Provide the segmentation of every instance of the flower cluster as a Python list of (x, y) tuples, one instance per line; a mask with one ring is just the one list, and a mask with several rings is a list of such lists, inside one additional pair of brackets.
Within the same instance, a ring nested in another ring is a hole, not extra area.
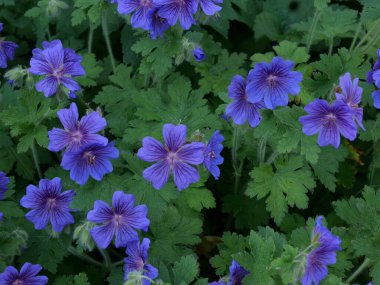
[[(234, 260), (233, 260), (231, 265), (229, 269), (230, 274), (229, 278), (224, 278), (222, 280), (210, 283), (208, 284), (211, 285), (243, 285), (242, 281), (244, 277), (250, 273), (250, 272), (245, 269), (241, 266)], [(225, 279), (229, 280), (226, 283)]]
[(206, 167), (214, 176), (217, 180), (220, 172), (217, 166), (223, 163), (223, 158), (219, 155), (223, 147), (220, 143), (225, 139), (216, 131), (207, 146), (201, 142), (196, 142), (186, 143), (187, 126), (183, 125), (176, 126), (171, 124), (165, 124), (163, 128), (163, 137), (165, 142), (165, 146), (155, 139), (151, 137), (144, 137), (141, 147), (136, 155), (141, 159), (148, 162), (157, 162), (143, 171), (143, 177), (152, 183), (153, 187), (160, 190), (167, 182), (171, 173), (175, 184), (179, 190), (185, 189), (192, 183), (199, 181), (199, 174), (196, 168), (190, 165), (199, 165), (203, 163)]
[[(0, 172), (0, 200), (2, 200), (4, 199), (4, 195), (7, 190), (8, 190), (7, 185), (8, 185), (10, 181), (9, 179), (4, 172)], [(3, 214), (4, 213), (0, 212), (0, 220), (2, 220), (3, 216)]]
[(56, 152), (61, 150), (65, 150), (62, 160), (61, 166), (66, 170), (70, 170), (70, 177), (80, 185), (84, 185), (90, 176), (99, 181), (102, 180), (104, 174), (112, 172), (113, 168), (110, 159), (115, 159), (119, 156), (119, 152), (114, 146), (113, 142), (109, 143), (108, 139), (98, 134), (101, 131), (105, 128), (107, 124), (105, 119), (101, 117), (98, 113), (94, 111), (78, 120), (78, 110), (76, 104), (72, 103), (69, 109), (62, 109), (56, 113), (65, 129), (53, 128), (49, 133), (49, 150)]
[(82, 57), (76, 54), (74, 50), (68, 48), (64, 48), (60, 40), (55, 40), (51, 42), (43, 42), (42, 44), (43, 50), (36, 48), (33, 51), (33, 56), (30, 61), (30, 65), (29, 72), (36, 75), (45, 76), (45, 78), (36, 84), (36, 91), (43, 92), (45, 97), (50, 97), (57, 93), (59, 87), (64, 85), (65, 89), (64, 92), (72, 98), (76, 98), (75, 92), (80, 91), (80, 86), (73, 78), (73, 77), (86, 75), (81, 63)]
[(62, 187), (61, 179), (56, 177), (51, 180), (45, 179), (40, 180), (38, 187), (31, 185), (27, 186), (26, 194), (20, 201), (20, 203), (24, 208), (33, 209), (24, 216), (35, 225), (35, 229), (40, 230), (46, 228), (46, 227), (50, 221), (52, 228), (56, 232), (61, 232), (65, 226), (74, 223), (74, 219), (70, 212), (74, 210), (69, 208), (75, 194), (74, 190), (69, 190), (61, 193)]
[[(372, 69), (372, 70), (367, 73), (367, 82), (371, 84), (376, 84), (374, 85), (378, 88), (380, 88), (380, 49), (377, 51), (377, 55), (378, 57)], [(374, 102), (374, 106), (379, 109), (380, 109), (380, 90), (377, 90), (373, 92), (372, 97)]]
[(330, 106), (326, 100), (316, 99), (305, 107), (305, 111), (309, 114), (298, 119), (303, 126), (303, 132), (309, 136), (319, 133), (318, 138), (318, 144), (321, 146), (331, 145), (338, 149), (340, 142), (340, 134), (351, 141), (355, 139), (357, 134), (357, 124), (362, 127), (363, 108), (359, 107), (361, 99), (362, 89), (358, 85), (358, 79), (351, 80), (351, 74), (347, 73), (340, 78), (340, 84), (336, 96), (337, 100)]
[(118, 6), (117, 9), (120, 14), (132, 14), (131, 21), (132, 28), (141, 28), (150, 32), (152, 38), (155, 39), (159, 36), (162, 37), (165, 30), (174, 25), (179, 21), (183, 29), (187, 30), (196, 22), (194, 17), (200, 5), (202, 11), (208, 16), (213, 15), (222, 9), (217, 4), (222, 4), (223, 0), (115, 0), (113, 3), (117, 2)]
[(48, 283), (48, 278), (45, 276), (36, 276), (42, 270), (41, 266), (37, 264), (25, 263), (19, 272), (15, 267), (11, 266), (6, 267), (3, 273), (0, 274), (0, 284), (3, 285), (44, 285)]
[(227, 106), (226, 115), (232, 118), (233, 122), (239, 125), (243, 124), (248, 120), (251, 127), (255, 127), (261, 122), (261, 117), (259, 110), (264, 108), (273, 109), (279, 106), (286, 106), (288, 103), (288, 94), (297, 95), (300, 91), (300, 83), (302, 79), (302, 74), (296, 71), (292, 71), (294, 64), (290, 61), (284, 60), (280, 57), (274, 57), (271, 63), (264, 62), (256, 64), (254, 68), (249, 72), (247, 81), (238, 74), (233, 78), (228, 90), (229, 97), (235, 101)]
[(332, 234), (322, 223), (323, 218), (324, 217), (320, 216), (316, 218), (316, 223), (313, 234), (313, 242), (315, 242), (319, 245), (309, 253), (307, 257), (306, 267), (303, 278), (301, 279), (302, 285), (312, 285), (313, 282), (316, 285), (327, 276), (328, 272), (327, 265), (331, 265), (336, 263), (336, 251), (341, 250), (340, 243), (341, 245), (341, 240), (337, 237)]
[[(2, 38), (0, 38), (0, 68), (7, 68), (7, 61), (12, 61), (14, 58), (15, 52), (18, 47), (18, 45), (10, 41), (6, 41)], [(3, 29), (3, 23), (0, 23), (0, 33)]]

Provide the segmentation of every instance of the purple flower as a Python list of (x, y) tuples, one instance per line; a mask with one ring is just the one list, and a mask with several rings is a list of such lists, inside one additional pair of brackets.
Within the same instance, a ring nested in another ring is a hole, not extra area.
[(233, 259), (232, 264), (229, 269), (230, 271), (230, 278), (228, 283), (226, 284), (229, 285), (242, 285), (242, 281), (244, 277), (250, 273), (250, 272), (246, 270), (241, 266), (234, 260)]
[(309, 114), (299, 118), (299, 122), (303, 125), (303, 133), (309, 136), (319, 133), (318, 140), (318, 144), (321, 146), (326, 146), (330, 144), (337, 148), (340, 146), (340, 134), (351, 141), (354, 140), (357, 134), (357, 128), (353, 118), (354, 114), (348, 105), (339, 99), (331, 106), (324, 100), (316, 99), (314, 101), (305, 106), (305, 111)]
[(67, 48), (63, 48), (62, 44), (60, 40), (55, 40), (50, 43), (48, 42), (43, 42), (43, 50), (37, 48), (33, 50), (33, 56), (30, 62), (31, 68), (29, 68), (29, 72), (38, 75), (46, 75), (45, 79), (37, 83), (36, 86), (37, 91), (44, 93), (45, 97), (51, 97), (57, 92), (58, 88), (61, 84), (70, 91), (69, 96), (75, 98), (75, 92), (80, 90), (80, 86), (72, 77), (85, 75), (85, 72), (81, 64), (82, 57), (76, 54), (74, 50)]
[(219, 12), (222, 8), (214, 3), (221, 4), (223, 3), (223, 0), (200, 0), (200, 5), (204, 13), (208, 16), (214, 15), (215, 13)]
[(313, 240), (317, 239), (318, 247), (311, 251), (308, 256), (306, 266), (305, 273), (301, 281), (303, 285), (310, 285), (314, 282), (315, 285), (318, 285), (320, 281), (324, 279), (328, 274), (328, 270), (327, 265), (334, 264), (336, 263), (336, 251), (341, 249), (340, 245), (341, 241), (338, 237), (334, 236), (327, 228), (323, 226), (322, 221), (323, 217), (319, 216), (316, 220), (315, 228), (313, 234)]
[(160, 7), (158, 13), (160, 17), (167, 19), (168, 23), (172, 26), (179, 20), (181, 25), (184, 30), (186, 30), (190, 28), (192, 24), (195, 24), (194, 15), (197, 11), (198, 5), (198, 0), (156, 0), (156, 4)]
[(359, 105), (361, 102), (361, 98), (363, 90), (358, 84), (359, 80), (360, 79), (356, 78), (352, 81), (350, 73), (346, 73), (344, 76), (340, 77), (340, 84), (338, 92), (336, 92), (336, 96), (337, 100), (341, 100), (349, 106), (353, 112), (354, 119), (361, 128), (364, 129), (362, 122), (363, 116), (363, 108), (359, 107)]
[(371, 84), (375, 83), (375, 84), (379, 89), (380, 87), (380, 48), (377, 52), (377, 54), (378, 58), (373, 67), (372, 70), (367, 73), (367, 82)]
[(106, 127), (106, 120), (100, 116), (97, 112), (93, 112), (88, 115), (82, 117), (80, 121), (78, 121), (78, 110), (76, 104), (72, 103), (69, 109), (63, 109), (57, 112), (59, 118), (65, 129), (54, 128), (48, 132), (50, 142), (48, 148), (51, 151), (56, 152), (66, 148), (66, 151), (77, 151), (82, 145), (95, 144), (105, 145), (108, 143), (108, 139), (96, 133), (102, 130)]
[(137, 156), (141, 159), (148, 162), (157, 162), (143, 171), (143, 177), (152, 183), (153, 187), (160, 190), (168, 181), (170, 173), (172, 172), (174, 181), (179, 190), (186, 189), (190, 184), (199, 181), (199, 174), (197, 170), (188, 164), (198, 165), (204, 162), (204, 144), (199, 142), (194, 142), (189, 144), (185, 144), (186, 140), (186, 135), (187, 129), (185, 125), (180, 125), (176, 126), (171, 124), (165, 124), (163, 128), (163, 135), (165, 143), (165, 146), (155, 139), (151, 137), (145, 137), (142, 142), (143, 147), (139, 149)]
[(192, 52), (193, 52), (194, 57), (196, 60), (196, 61), (200, 62), (204, 60), (206, 56), (205, 56), (204, 52), (200, 47), (196, 47)]
[(220, 170), (218, 166), (218, 165), (222, 164), (224, 160), (222, 156), (220, 154), (223, 148), (222, 142), (224, 141), (224, 137), (220, 134), (220, 131), (216, 131), (211, 138), (206, 147), (204, 153), (204, 162), (203, 162), (205, 166), (210, 172), (214, 177), (217, 181), (219, 178), (220, 174)]
[(149, 28), (149, 20), (148, 15), (154, 4), (155, 3), (151, 0), (118, 0), (118, 7), (117, 9), (120, 14), (129, 14), (133, 13), (131, 20), (132, 27), (137, 28), (142, 28), (146, 29)]
[(37, 264), (25, 263), (19, 272), (15, 267), (11, 266), (6, 267), (3, 273), (0, 274), (0, 284), (3, 285), (43, 285), (47, 284), (48, 280), (47, 276), (36, 276), (42, 270), (41, 266)]
[(62, 168), (66, 170), (70, 170), (70, 175), (71, 179), (77, 182), (78, 184), (83, 185), (85, 184), (90, 176), (96, 180), (101, 181), (104, 174), (111, 173), (113, 170), (113, 166), (109, 160), (118, 158), (119, 152), (114, 146), (113, 142), (106, 145), (95, 144), (85, 145), (81, 147), (77, 150), (72, 152), (65, 152), (63, 156), (61, 164)]
[[(4, 172), (0, 172), (0, 200), (2, 200), (4, 199), (4, 195), (7, 190), (8, 190), (7, 185), (8, 185), (10, 181), (9, 179)], [(1, 211), (0, 213), (0, 221), (1, 221), (3, 217), (3, 213)]]
[(169, 23), (166, 19), (161, 17), (158, 12), (159, 8), (157, 7), (153, 7), (149, 12), (147, 16), (149, 23), (147, 28), (150, 32), (151, 37), (152, 39), (156, 39), (158, 37), (163, 37), (164, 32), (170, 27)]
[(146, 205), (142, 205), (134, 206), (135, 202), (135, 198), (134, 195), (126, 194), (122, 191), (117, 191), (113, 193), (112, 204), (112, 209), (106, 202), (99, 200), (95, 201), (93, 210), (89, 211), (87, 215), (87, 219), (92, 222), (98, 223), (102, 223), (103, 225), (92, 228), (90, 232), (93, 238), (100, 248), (107, 248), (115, 235), (116, 237), (116, 247), (125, 247), (129, 241), (138, 239), (138, 235), (136, 229), (147, 231), (150, 223), (149, 219), (147, 217), (147, 213), (148, 209)]
[(247, 100), (246, 83), (245, 79), (241, 75), (237, 75), (233, 77), (233, 78), (231, 83), (228, 88), (228, 96), (235, 101), (227, 106), (226, 111), (226, 115), (233, 118), (232, 119), (234, 123), (240, 125), (244, 124), (247, 119), (251, 127), (255, 127), (259, 124), (261, 120), (261, 116), (259, 112), (260, 109), (264, 108), (264, 103), (262, 100), (256, 103), (252, 103)]
[[(11, 62), (14, 58), (15, 52), (18, 47), (18, 45), (10, 41), (5, 41), (4, 38), (0, 38), (0, 68), (7, 68), (7, 61), (10, 60)], [(0, 23), (0, 33), (3, 29), (3, 23)]]
[(72, 189), (61, 193), (62, 187), (61, 178), (53, 178), (52, 180), (44, 179), (40, 180), (39, 187), (32, 185), (28, 185), (26, 191), (26, 195), (20, 200), (20, 204), (24, 207), (32, 210), (27, 213), (25, 217), (35, 225), (35, 229), (41, 230), (45, 228), (50, 221), (55, 232), (61, 232), (65, 226), (74, 223), (74, 218), (70, 213), (71, 209), (69, 208), (75, 193)]
[(300, 72), (292, 71), (294, 64), (292, 61), (283, 60), (281, 57), (274, 57), (271, 63), (262, 62), (255, 65), (254, 69), (249, 72), (246, 91), (248, 95), (248, 100), (253, 103), (256, 103), (264, 99), (265, 105), (268, 109), (273, 109), (277, 106), (286, 106), (288, 103), (288, 94), (297, 95), (300, 91), (300, 87), (299, 85), (302, 80), (302, 75)]
[[(137, 271), (142, 273), (142, 275), (147, 277), (152, 280), (158, 277), (158, 270), (152, 265), (147, 263), (148, 256), (148, 252), (150, 245), (150, 241), (148, 238), (144, 238), (140, 244), (139, 240), (130, 241), (127, 245), (126, 254), (129, 256), (123, 260), (125, 260), (124, 270), (125, 274), (124, 273), (124, 278), (126, 281), (130, 272), (135, 272)], [(149, 285), (152, 283), (146, 279), (142, 279), (142, 285)]]

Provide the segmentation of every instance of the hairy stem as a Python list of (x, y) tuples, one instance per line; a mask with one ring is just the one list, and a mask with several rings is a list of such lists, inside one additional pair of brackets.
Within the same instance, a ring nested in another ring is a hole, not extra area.
[(74, 255), (79, 258), (83, 260), (88, 262), (89, 263), (102, 267), (105, 265), (100, 262), (85, 254), (86, 253), (81, 253), (76, 250), (73, 246), (69, 246), (71, 247), (68, 247), (68, 251), (73, 255)]
[(35, 140), (33, 140), (31, 147), (33, 158), (35, 165), (36, 168), (38, 173), (39, 178), (42, 179), (42, 173), (39, 165), (39, 161), (37, 152), (35, 144)]
[(331, 37), (330, 41), (328, 53), (329, 56), (333, 55), (332, 54), (334, 42), (334, 39), (332, 38)]
[(98, 251), (99, 251), (103, 258), (105, 263), (105, 267), (110, 268), (112, 264), (110, 257), (107, 251), (108, 250), (101, 249), (101, 248), (97, 246)]
[(109, 34), (107, 18), (106, 13), (103, 13), (102, 20), (102, 28), (104, 39), (106, 43), (107, 48), (110, 58), (113, 71), (114, 75), (116, 72), (116, 68), (115, 61), (111, 44)]
[(350, 46), (349, 52), (351, 53), (355, 45), (358, 38), (359, 34), (361, 30), (362, 24), (360, 20), (357, 27), (357, 28), (355, 32), (355, 34)]
[(375, 21), (372, 27), (368, 31), (357, 45), (356, 44), (355, 50), (357, 50), (363, 43), (364, 45), (364, 43), (371, 34), (372, 32), (376, 30), (377, 27), (380, 22), (380, 19), (379, 19)]
[(320, 12), (319, 11), (314, 14), (314, 15), (311, 26), (308, 33), (309, 35), (307, 42), (306, 49), (308, 54), (310, 51), (310, 49), (314, 36), (318, 21), (320, 16)]
[(93, 41), (94, 29), (92, 25), (91, 26), (91, 22), (90, 24), (88, 38), (88, 53), (92, 53), (92, 47)]
[(358, 276), (367, 268), (371, 265), (371, 260), (369, 258), (365, 258), (365, 260), (363, 262), (357, 269), (347, 280), (347, 284), (351, 283), (354, 279)]

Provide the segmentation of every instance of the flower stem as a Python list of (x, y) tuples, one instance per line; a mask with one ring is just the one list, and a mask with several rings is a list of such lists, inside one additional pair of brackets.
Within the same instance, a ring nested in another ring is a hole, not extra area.
[(332, 38), (331, 37), (330, 41), (328, 53), (329, 56), (333, 55), (332, 54), (334, 42), (334, 39)]
[(347, 280), (347, 284), (351, 283), (355, 278), (361, 274), (364, 270), (370, 266), (372, 261), (368, 258), (365, 258), (365, 260), (363, 262), (357, 269)]
[(380, 19), (379, 19), (375, 21), (373, 25), (364, 36), (361, 40), (356, 46), (354, 50), (357, 50), (366, 40), (373, 31), (377, 28), (378, 24), (379, 22), (380, 24)]
[(36, 169), (37, 169), (38, 175), (41, 180), (42, 178), (42, 173), (39, 165), (39, 161), (37, 152), (35, 144), (35, 140), (33, 140), (31, 147), (33, 157)]
[(110, 257), (107, 251), (97, 246), (98, 251), (99, 251), (103, 258), (105, 263), (105, 267), (107, 268), (110, 268), (112, 264)]
[(233, 137), (232, 154), (231, 152), (235, 177), (234, 190), (234, 194), (237, 194), (238, 189), (240, 180), (240, 178), (243, 166), (244, 160), (241, 161), (239, 165), (237, 157), (237, 151), (239, 147), (240, 143), (241, 135), (241, 130), (240, 126), (235, 126), (234, 128)]
[(318, 21), (320, 16), (320, 12), (319, 11), (314, 14), (314, 15), (311, 26), (309, 30), (309, 36), (308, 38), (306, 48), (308, 54), (310, 50), (310, 49), (314, 36)]
[(363, 22), (359, 21), (357, 28), (355, 32), (355, 33), (354, 37), (350, 46), (349, 52), (351, 53), (355, 45), (359, 34), (361, 30), (362, 24), (362, 23)]
[(68, 247), (68, 251), (73, 255), (74, 255), (83, 260), (95, 265), (102, 267), (104, 267), (104, 264), (83, 253), (79, 253), (73, 246), (69, 246), (71, 247)]
[(92, 53), (92, 49), (93, 39), (94, 29), (92, 25), (91, 26), (91, 22), (90, 24), (88, 38), (88, 53)]
[(125, 262), (123, 258), (122, 260), (112, 263), (111, 267), (112, 265), (112, 267), (116, 267), (120, 265), (125, 264), (123, 263)]
[(104, 39), (105, 40), (108, 51), (110, 58), (113, 71), (114, 75), (116, 72), (116, 68), (115, 61), (113, 53), (109, 35), (108, 25), (106, 13), (103, 13), (102, 20), (102, 28)]

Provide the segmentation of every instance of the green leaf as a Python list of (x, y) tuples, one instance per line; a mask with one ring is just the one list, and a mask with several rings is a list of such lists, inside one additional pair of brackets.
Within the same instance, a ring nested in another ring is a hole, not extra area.
[(277, 55), (283, 57), (284, 59), (291, 60), (295, 63), (297, 64), (299, 63), (303, 63), (307, 62), (310, 56), (308, 54), (305, 47), (300, 47), (295, 43), (287, 41), (283, 41), (273, 48), (276, 51)]
[(81, 273), (77, 275), (74, 278), (74, 285), (90, 285), (90, 284), (87, 277), (86, 273)]
[(174, 278), (174, 282), (173, 284), (183, 285), (187, 285), (191, 283), (197, 276), (199, 273), (199, 268), (198, 263), (195, 257), (191, 255), (187, 255), (189, 256), (184, 256), (178, 261), (174, 263), (173, 270)]
[(307, 192), (315, 187), (315, 182), (308, 167), (304, 165), (304, 162), (302, 158), (298, 156), (290, 156), (289, 159), (278, 161), (275, 165), (275, 169), (270, 165), (262, 165), (255, 168), (250, 174), (253, 180), (249, 184), (246, 193), (249, 197), (256, 197), (259, 199), (266, 197), (267, 209), (271, 214), (277, 224), (280, 224), (285, 215), (288, 211), (288, 206), (295, 206), (301, 209), (306, 209), (308, 201)]
[(76, 81), (81, 85), (85, 87), (89, 87), (96, 86), (97, 84), (96, 80), (99, 76), (102, 71), (103, 71), (103, 67), (100, 64), (96, 59), (95, 54), (91, 53), (85, 53), (83, 57), (82, 64), (86, 73), (85, 76), (81, 76), (76, 78)]
[(215, 200), (211, 191), (205, 188), (199, 188), (191, 187), (185, 190), (182, 194), (190, 208), (191, 208), (197, 211), (201, 211), (204, 208), (208, 209), (213, 208), (217, 205), (216, 204)]

